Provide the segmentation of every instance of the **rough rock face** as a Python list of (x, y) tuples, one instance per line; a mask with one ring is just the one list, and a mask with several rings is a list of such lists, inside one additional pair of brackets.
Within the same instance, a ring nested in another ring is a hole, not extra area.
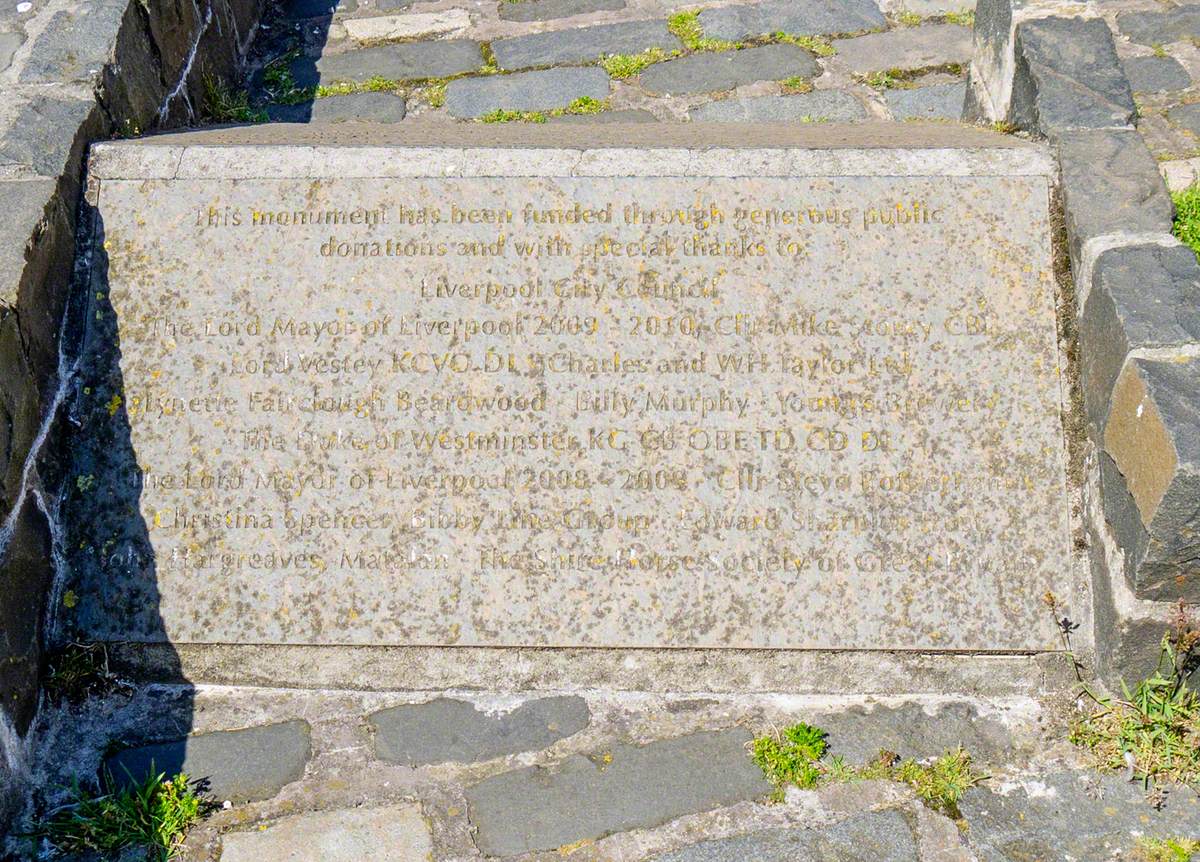
[[(45, 639), (46, 599), (52, 578), (50, 528), (44, 508), (54, 513), (59, 472), (52, 463), (39, 472), (30, 468), (30, 456), (57, 448), (55, 431), (42, 427), (59, 385), (59, 340), (70, 294), (77, 212), (86, 146), (91, 141), (194, 121), (205, 98), (204, 78), (234, 82), (264, 5), (260, 0), (166, 0), (150, 3), (121, 0), (89, 0), (51, 5), (35, 1), (6, 4), (0, 12), (0, 212), (5, 213), (0, 225), (0, 687), (4, 727), (18, 734), (26, 731), (37, 704), (37, 678)], [(0, 737), (0, 831), (18, 803), (21, 768), (5, 761)]]

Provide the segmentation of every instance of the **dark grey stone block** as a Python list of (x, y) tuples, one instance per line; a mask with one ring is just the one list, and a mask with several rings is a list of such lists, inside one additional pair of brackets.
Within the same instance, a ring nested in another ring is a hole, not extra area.
[[(47, 207), (56, 191), (57, 181), (47, 178), (36, 178), (25, 180), (0, 180), (0, 211), (5, 214), (0, 223), (0, 306), (7, 305), (13, 308), (17, 303), (17, 292), (26, 264), (27, 247), (38, 226), (46, 220)], [(6, 451), (6, 447), (0, 446), (0, 452)]]
[(954, 83), (933, 85), (911, 89), (892, 89), (885, 92), (884, 97), (895, 120), (924, 119), (942, 119), (957, 120), (962, 118), (966, 92), (966, 83)]
[(512, 712), (494, 717), (478, 711), (468, 702), (443, 698), (421, 704), (406, 704), (376, 712), (367, 718), (374, 735), (376, 754), (380, 759), (412, 766), (446, 762), (470, 763), (521, 752), (540, 750), (587, 727), (591, 715), (586, 703), (581, 697), (565, 696), (531, 700)]
[(17, 32), (0, 32), (0, 73), (11, 65), (12, 58), (16, 51), (24, 43), (24, 34)]
[(1136, 510), (1138, 523), (1129, 524), (1129, 499), (1122, 494), (1115, 474), (1105, 484), (1105, 514), (1126, 554), (1125, 575), (1139, 598), (1163, 601), (1182, 600), (1193, 603), (1200, 600), (1200, 358), (1152, 360), (1137, 358), (1128, 362), (1114, 385), (1102, 451), (1111, 459)]
[(472, 824), (476, 827), (476, 842), (483, 854), (502, 856), (552, 849), (580, 840), (597, 838), (619, 831), (654, 826), (677, 817), (767, 795), (772, 789), (745, 750), (752, 734), (739, 728), (726, 731), (698, 733), (641, 746), (617, 744), (590, 757), (575, 754), (554, 768), (533, 767), (495, 775), (466, 790)]
[(323, 56), (314, 65), (312, 61), (302, 57), (292, 63), (293, 76), (299, 86), (311, 86), (318, 83), (329, 84), (337, 82), (364, 82), (374, 77), (380, 77), (391, 80), (408, 80), (446, 77), (479, 69), (484, 63), (478, 42), (467, 40), (443, 40), (382, 45)]
[(402, 122), (406, 115), (406, 101), (404, 97), (388, 92), (364, 92), (341, 96), (315, 99), (311, 102), (293, 105), (271, 105), (266, 108), (270, 120), (274, 122), (303, 123), (337, 123), (355, 121), (386, 123)]
[(853, 73), (864, 74), (894, 69), (907, 70), (919, 70), (969, 62), (972, 54), (971, 29), (951, 24), (942, 24), (900, 29), (836, 41), (834, 45), (840, 63), (845, 64)]
[(182, 772), (192, 779), (208, 779), (210, 794), (221, 801), (244, 802), (268, 799), (276, 795), (284, 786), (301, 778), (311, 754), (310, 729), (307, 722), (299, 720), (241, 730), (200, 734), (183, 739), (131, 748), (114, 754), (105, 761), (105, 769), (118, 786), (156, 772), (165, 773), (169, 776)]
[(658, 122), (657, 118), (651, 112), (641, 109), (606, 111), (595, 114), (567, 114), (549, 118), (550, 122), (560, 123), (579, 124), (647, 123)]
[(1101, 451), (1098, 456), (1105, 525), (1088, 524), (1097, 673), (1111, 691), (1121, 691), (1122, 681), (1132, 686), (1155, 671), (1160, 654), (1161, 639), (1168, 626), (1167, 613), (1146, 612), (1149, 605), (1117, 603), (1116, 590), (1127, 590), (1125, 569), (1119, 564), (1114, 571), (1106, 554), (1105, 538), (1097, 533), (1097, 528), (1104, 530), (1127, 554), (1144, 555), (1146, 534), (1134, 501), (1110, 456)]
[(1142, 11), (1121, 13), (1116, 17), (1119, 30), (1133, 41), (1147, 45), (1166, 44), (1183, 40), (1200, 38), (1200, 4), (1172, 6), (1162, 11)]
[(500, 0), (499, 17), (503, 20), (518, 22), (527, 22), (544, 21), (603, 11), (613, 11), (624, 9), (626, 5), (625, 0), (521, 0), (521, 2), (508, 2)]
[(109, 60), (128, 4), (125, 0), (84, 0), (78, 6), (55, 13), (44, 30), (34, 38), (30, 58), (18, 76), (19, 83), (46, 83), (59, 84), (76, 81), (91, 81)]
[(901, 813), (895, 810), (855, 814), (833, 825), (809, 828), (796, 827), (766, 830), (723, 839), (704, 841), (652, 858), (651, 862), (833, 862), (839, 859), (854, 862), (914, 862), (918, 857), (913, 831)]
[(1134, 92), (1144, 92), (1148, 93), (1180, 90), (1191, 86), (1191, 77), (1185, 68), (1176, 59), (1169, 57), (1148, 56), (1124, 59), (1122, 66)]
[(784, 32), (795, 35), (823, 35), (848, 34), (885, 27), (887, 22), (874, 0), (767, 0), (761, 3), (729, 6), (700, 12), (699, 21), (706, 36), (719, 39), (736, 40), (777, 32)]
[(821, 714), (812, 718), (811, 722), (826, 731), (829, 753), (843, 757), (850, 764), (863, 764), (875, 758), (882, 748), (905, 757), (921, 759), (935, 757), (961, 745), (980, 762), (1002, 762), (1011, 756), (1014, 740), (1001, 722), (980, 715), (976, 707), (966, 702), (943, 703), (928, 713), (920, 703), (905, 704), (897, 707), (853, 708), (842, 712)]
[(49, 177), (58, 177), (70, 168), (73, 170), (82, 154), (86, 136), (97, 129), (86, 128), (98, 110), (94, 101), (87, 99), (59, 99), (46, 96), (38, 96), (17, 102), (15, 115), (10, 126), (0, 130), (0, 164), (10, 163), (31, 166), (37, 174)]
[(1168, 118), (1177, 125), (1200, 137), (1200, 103), (1192, 103), (1171, 108), (1167, 114)]
[(1017, 28), (1014, 50), (1016, 59), (1009, 119), (1020, 127), (1053, 137), (1067, 129), (1120, 127), (1132, 123), (1136, 110), (1129, 84), (1119, 63), (1109, 28), (1103, 20), (1076, 18), (1044, 18), (1021, 22)]
[(492, 48), (500, 68), (513, 69), (589, 61), (609, 54), (636, 54), (651, 48), (674, 50), (682, 48), (680, 41), (668, 31), (665, 21), (632, 21), (531, 34), (493, 41)]
[(1035, 793), (1021, 786), (1004, 792), (986, 784), (967, 791), (958, 807), (970, 827), (965, 836), (981, 862), (1016, 862), (1020, 860), (1101, 860), (1114, 858), (1113, 849), (1131, 847), (1133, 834), (1173, 837), (1196, 834), (1198, 807), (1175, 793), (1162, 811), (1156, 811), (1146, 799), (1144, 787), (1117, 776), (1078, 771), (1067, 771), (1038, 776), (1039, 790)]
[(785, 79), (791, 77), (812, 78), (820, 72), (814, 55), (791, 44), (772, 44), (760, 47), (722, 53), (700, 53), (651, 66), (641, 73), (640, 80), (644, 88), (651, 92), (673, 94), (721, 91), (757, 81)]
[(1113, 387), (1130, 351), (1135, 349), (1173, 347), (1200, 341), (1200, 265), (1189, 248), (1143, 245), (1113, 249), (1102, 254), (1094, 265), (1092, 284), (1080, 316), (1079, 331), (1083, 395), (1089, 423), (1096, 439), (1102, 439)]
[(1169, 233), (1172, 225), (1173, 205), (1154, 159), (1141, 136), (1134, 130), (1105, 130), (1065, 132), (1058, 140), (1058, 154), (1061, 170), (1069, 248), (1077, 272), (1080, 264), (1079, 256), (1083, 243), (1094, 237), (1123, 231), (1153, 233)]
[(868, 116), (863, 103), (851, 93), (843, 90), (822, 90), (802, 94), (755, 97), (743, 99), (726, 99), (708, 103), (692, 110), (689, 115), (692, 120), (699, 122), (838, 122), (862, 120)]
[(452, 116), (463, 118), (479, 117), (498, 109), (529, 111), (547, 110), (565, 107), (581, 96), (604, 100), (609, 94), (610, 78), (601, 68), (562, 68), (500, 76), (459, 79), (449, 83), (446, 95), (446, 107)]

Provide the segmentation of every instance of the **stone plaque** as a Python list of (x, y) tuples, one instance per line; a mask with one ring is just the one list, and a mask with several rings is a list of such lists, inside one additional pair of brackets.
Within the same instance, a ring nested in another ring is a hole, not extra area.
[(319, 142), (306, 146), (180, 137), (98, 146), (90, 177), (98, 223), (91, 347), (119, 342), (119, 360), (109, 378), (95, 378), (94, 472), (77, 476), (81, 497), (102, 501), (73, 538), (77, 624), (92, 637), (217, 643), (982, 650), (1039, 650), (1056, 644), (1042, 594), (1069, 592), (1070, 540), (1048, 207), (1050, 162), (1040, 148), (946, 130), (947, 146), (880, 146), (746, 128), (674, 131), (647, 149), (563, 138), (578, 132), (465, 130), (387, 145)]

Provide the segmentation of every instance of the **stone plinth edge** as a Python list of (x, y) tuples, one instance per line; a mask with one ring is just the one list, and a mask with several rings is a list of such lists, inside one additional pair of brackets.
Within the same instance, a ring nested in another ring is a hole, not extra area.
[(1081, 393), (1090, 441), (1084, 509), (1092, 569), (1095, 643), (1099, 672), (1110, 685), (1142, 679), (1155, 668), (1161, 639), (1177, 602), (1195, 605), (1200, 599), (1200, 572), (1196, 568), (1200, 486), (1200, 357), (1200, 263), (1171, 234), (1174, 208), (1156, 162), (1133, 125), (1136, 117), (1130, 85), (1118, 60), (1110, 28), (1084, 6), (1040, 0), (979, 0), (968, 109), (975, 117), (1004, 122), (1053, 141), (1061, 177), (1065, 228), (1075, 286)]

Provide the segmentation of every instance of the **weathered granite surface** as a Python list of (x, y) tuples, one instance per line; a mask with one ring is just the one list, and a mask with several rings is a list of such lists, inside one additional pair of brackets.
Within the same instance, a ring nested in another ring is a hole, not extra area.
[[(435, 148), (406, 131), (407, 147), (307, 149), (177, 149), (179, 140), (104, 147), (94, 172), (107, 254), (98, 258), (96, 348), (121, 335), (121, 367), (95, 379), (77, 474), (94, 476), (73, 497), (74, 625), (94, 638), (184, 642), (978, 649), (1042, 650), (1055, 640), (1038, 596), (1063, 587), (1069, 559), (1044, 155), (1035, 148), (948, 150), (853, 149), (837, 128), (820, 132), (834, 149), (797, 149), (807, 132), (765, 125), (750, 138), (778, 149), (736, 147), (741, 130), (682, 127), (654, 136), (658, 147), (720, 144), (688, 157), (675, 149), (625, 148), (626, 128), (506, 130), (512, 149), (468, 149), (460, 128)], [(475, 144), (501, 141), (501, 130), (476, 127)]]
[(536, 766), (495, 775), (466, 790), (471, 821), (476, 830), (476, 842), (484, 855), (503, 856), (553, 848), (634, 828), (654, 826), (688, 813), (767, 796), (772, 788), (745, 752), (752, 735), (742, 728), (696, 733), (639, 746), (618, 743), (588, 755), (576, 754), (551, 768)]
[(143, 781), (147, 776), (161, 773), (172, 776), (183, 772), (194, 780), (204, 780), (208, 792), (219, 801), (244, 802), (272, 798), (287, 784), (301, 777), (311, 754), (310, 728), (306, 721), (294, 720), (264, 726), (196, 735), (182, 739), (132, 747), (119, 751), (106, 759), (104, 769), (117, 786)]

